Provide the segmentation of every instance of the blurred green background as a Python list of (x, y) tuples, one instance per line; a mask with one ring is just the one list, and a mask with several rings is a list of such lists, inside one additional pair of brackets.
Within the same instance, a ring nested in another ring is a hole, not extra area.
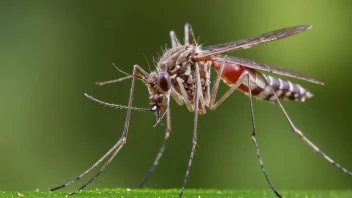
[[(182, 41), (184, 22), (190, 22), (200, 42), (209, 45), (245, 38), (287, 26), (313, 24), (313, 29), (297, 36), (248, 49), (235, 52), (231, 54), (273, 65), (287, 68), (323, 81), (325, 87), (295, 80), (316, 95), (305, 103), (283, 102), (295, 124), (328, 155), (347, 168), (352, 169), (351, 99), (352, 45), (351, 37), (352, 1), (331, 1), (327, 0), (303, 1), (209, 1), (25, 1), (0, 1), (0, 190), (44, 190), (72, 179), (85, 170), (103, 155), (121, 136), (126, 110), (116, 110), (96, 104), (83, 96), (85, 92), (105, 101), (120, 104), (128, 103), (130, 81), (103, 87), (96, 86), (94, 82), (114, 79), (124, 76), (113, 67), (112, 63), (130, 74), (135, 63), (148, 70), (145, 54), (150, 63), (166, 44), (170, 46), (169, 31), (174, 29)], [(199, 118), (199, 144), (191, 170), (188, 188), (269, 189), (260, 168), (251, 138), (251, 124), (248, 98), (239, 92), (234, 94), (217, 110)], [(329, 164), (302, 142), (291, 130), (278, 106), (255, 100), (254, 104), (259, 144), (264, 162), (270, 177), (277, 189), (340, 189), (352, 187), (352, 178)], [(91, 189), (106, 187), (136, 187), (151, 165), (162, 141), (164, 133), (161, 126), (153, 127), (156, 119), (152, 113), (133, 112), (127, 144), (114, 161), (97, 180), (90, 185)], [(193, 115), (183, 106), (178, 106), (172, 100), (172, 134), (164, 156), (146, 186), (153, 188), (172, 188), (181, 187), (189, 157), (192, 139)], [(136, 81), (134, 107), (149, 107), (148, 93), (144, 84)], [(70, 186), (68, 190), (78, 188), (77, 184)]]

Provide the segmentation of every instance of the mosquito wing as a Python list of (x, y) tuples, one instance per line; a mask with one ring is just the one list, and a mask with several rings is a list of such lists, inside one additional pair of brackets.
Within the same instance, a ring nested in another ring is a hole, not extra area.
[(202, 59), (205, 57), (213, 55), (217, 55), (231, 51), (232, 51), (240, 49), (246, 49), (259, 44), (276, 40), (291, 36), (302, 32), (307, 30), (311, 28), (313, 26), (297, 26), (293, 27), (290, 27), (281, 29), (263, 34), (261, 35), (246, 39), (227, 43), (219, 44), (206, 47), (203, 48), (202, 53), (193, 57), (197, 60)]
[[(294, 78), (298, 79), (303, 80), (317, 84), (324, 85), (324, 83), (320, 81), (316, 80), (312, 78), (301, 75), (286, 69), (276, 68), (276, 67), (264, 64), (258, 63), (254, 61), (244, 59), (240, 58), (227, 56), (226, 61), (227, 62), (244, 66), (250, 68), (254, 69), (259, 70), (265, 71), (277, 74)], [(219, 56), (213, 58), (213, 60), (222, 61), (223, 58)]]

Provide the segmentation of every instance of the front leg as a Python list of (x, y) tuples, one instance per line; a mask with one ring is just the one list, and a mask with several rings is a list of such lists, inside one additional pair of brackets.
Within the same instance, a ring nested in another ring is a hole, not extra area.
[(200, 95), (202, 94), (202, 90), (201, 87), (202, 87), (200, 79), (199, 70), (199, 66), (196, 62), (195, 66), (196, 76), (197, 80), (196, 81), (195, 93), (194, 91), (195, 96), (194, 115), (194, 126), (193, 130), (192, 147), (191, 153), (185, 176), (184, 183), (183, 183), (181, 191), (179, 197), (182, 197), (184, 190), (186, 186), (189, 175), (190, 170), (192, 163), (193, 158), (197, 144), (197, 133), (199, 105)]
[(170, 136), (171, 128), (171, 117), (170, 108), (169, 106), (167, 110), (166, 119), (167, 127), (165, 127), (165, 133), (163, 142), (155, 159), (152, 165), (145, 176), (142, 181), (138, 186), (138, 188), (142, 188), (145, 183), (148, 179), (149, 177), (154, 171), (159, 162), (159, 161), (163, 154), (165, 150), (166, 144)]
[[(107, 161), (95, 175), (82, 186), (78, 189), (66, 195), (67, 196), (69, 196), (75, 194), (83, 189), (87, 186), (101, 174), (105, 169), (112, 161), (118, 153), (123, 147), (126, 143), (128, 132), (130, 121), (130, 117), (132, 108), (132, 103), (133, 99), (135, 82), (135, 78), (132, 78), (132, 81), (130, 91), (130, 95), (127, 109), (127, 113), (123, 132), (120, 138), (114, 146), (101, 158), (87, 170), (74, 179), (65, 184), (50, 189), (50, 191), (54, 191), (67, 186), (71, 184), (80, 179), (87, 174), (92, 170), (98, 166), (101, 162), (109, 156), (111, 156)], [(137, 65), (135, 65), (134, 67), (133, 74), (134, 77), (137, 73), (137, 71), (144, 71)]]

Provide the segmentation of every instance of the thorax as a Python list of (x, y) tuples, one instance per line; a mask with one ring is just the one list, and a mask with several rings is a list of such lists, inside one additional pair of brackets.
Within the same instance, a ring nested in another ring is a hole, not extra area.
[[(207, 106), (209, 99), (210, 74), (211, 62), (210, 60), (206, 61), (200, 61), (194, 62), (191, 57), (198, 52), (199, 48), (192, 45), (183, 45), (178, 47), (167, 50), (159, 60), (157, 68), (158, 72), (167, 72), (171, 78), (172, 88), (172, 93), (183, 100), (186, 94), (189, 101), (194, 104), (195, 91), (196, 87), (196, 75), (195, 68), (196, 64), (198, 65), (200, 74), (200, 78), (202, 89), (202, 93), (200, 97), (205, 101), (205, 105)], [(184, 87), (185, 95), (182, 90)], [(200, 114), (202, 111), (200, 108)]]

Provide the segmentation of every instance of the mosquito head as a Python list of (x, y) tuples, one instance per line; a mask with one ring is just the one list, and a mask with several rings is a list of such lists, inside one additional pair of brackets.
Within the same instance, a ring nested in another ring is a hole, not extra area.
[(171, 82), (169, 74), (165, 72), (154, 72), (150, 73), (148, 78), (147, 83), (150, 94), (150, 103), (151, 105), (150, 110), (155, 111), (156, 115), (157, 123), (155, 124), (158, 124), (164, 116), (167, 110), (169, 104), (170, 96), (170, 90), (172, 85)]

